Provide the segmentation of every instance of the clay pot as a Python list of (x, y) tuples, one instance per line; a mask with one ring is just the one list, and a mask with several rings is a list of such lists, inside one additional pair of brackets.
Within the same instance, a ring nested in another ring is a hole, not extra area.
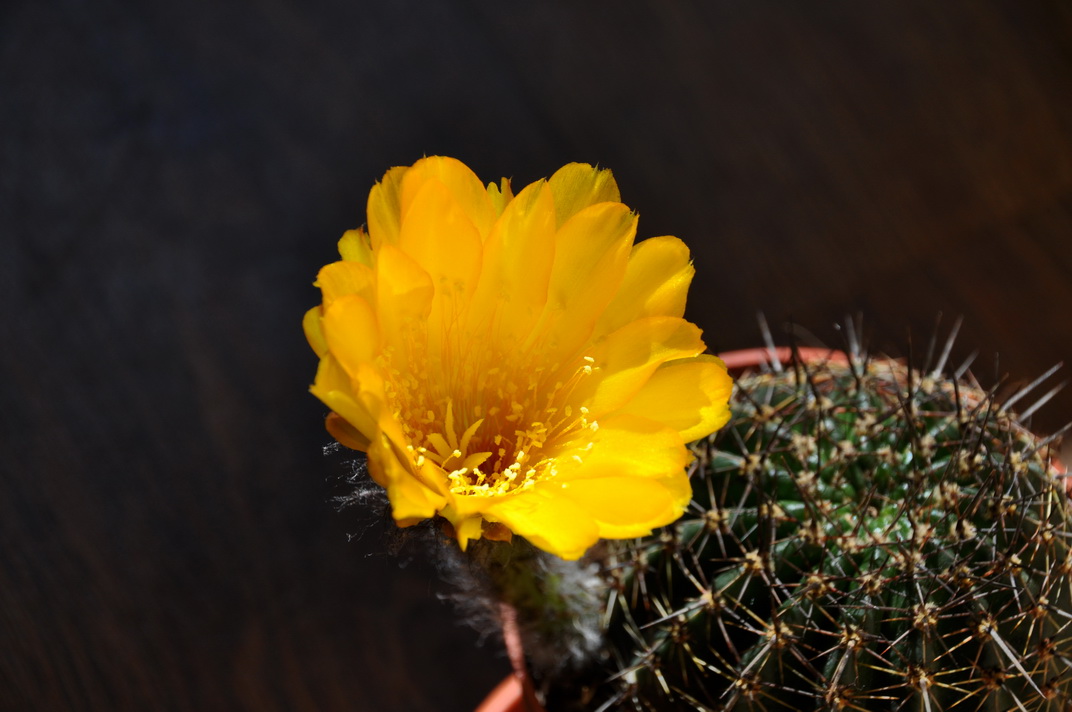
[(526, 712), (524, 701), (522, 684), (515, 674), (511, 674), (496, 686), (475, 711), (478, 712)]
[[(771, 362), (772, 352), (782, 364), (791, 363), (793, 351), (790, 347), (778, 347), (771, 349), (764, 347), (756, 347), (747, 349), (725, 352), (719, 355), (732, 375), (737, 375), (744, 370), (758, 367)], [(838, 363), (848, 363), (848, 357), (843, 351), (817, 347), (798, 347), (796, 351), (800, 360), (807, 362), (824, 361)]]

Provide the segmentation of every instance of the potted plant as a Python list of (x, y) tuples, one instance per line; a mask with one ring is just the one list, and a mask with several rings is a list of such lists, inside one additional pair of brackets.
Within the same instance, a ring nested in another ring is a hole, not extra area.
[(768, 349), (769, 367), (730, 378), (725, 362), (707, 354), (699, 329), (683, 318), (687, 288), (694, 272), (685, 243), (669, 235), (636, 242), (637, 216), (623, 204), (610, 171), (572, 163), (515, 194), (508, 180), (485, 185), (460, 161), (434, 156), (389, 171), (368, 195), (368, 227), (343, 234), (339, 257), (316, 276), (323, 302), (306, 313), (303, 329), (320, 362), (311, 391), (330, 409), (325, 427), (343, 446), (365, 453), (367, 469), (400, 528), (425, 523), (448, 560), (462, 612), (479, 626), (502, 626), (524, 710), (830, 710), (1066, 709), (1072, 702), (1071, 518), (1063, 487), (1049, 463), (1050, 438), (1040, 440), (1021, 426), (1013, 408), (1022, 393), (1001, 404), (961, 372), (945, 375), (946, 353), (917, 371), (896, 361), (870, 358), (854, 337), (844, 355)]

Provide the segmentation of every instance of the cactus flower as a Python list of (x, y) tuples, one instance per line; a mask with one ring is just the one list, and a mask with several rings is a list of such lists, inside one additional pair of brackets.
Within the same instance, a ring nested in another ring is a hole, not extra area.
[(322, 291), (322, 304), (307, 312), (303, 329), (321, 361), (311, 391), (329, 408), (326, 429), (344, 446), (367, 453), (369, 475), (386, 490), (396, 522), (403, 527), (439, 515), (464, 549), (470, 540), (521, 535), (538, 547), (566, 559), (576, 559), (600, 538), (634, 538), (677, 519), (690, 501), (688, 442), (710, 434), (727, 422), (731, 382), (720, 359), (705, 354), (700, 329), (683, 318), (687, 289), (694, 272), (686, 246), (674, 236), (655, 237), (634, 244), (638, 217), (622, 204), (611, 172), (573, 163), (513, 194), (508, 180), (486, 186), (458, 160), (429, 156), (410, 167), (394, 167), (370, 190), (366, 229), (348, 230), (338, 243), (342, 259), (322, 268), (315, 283)]

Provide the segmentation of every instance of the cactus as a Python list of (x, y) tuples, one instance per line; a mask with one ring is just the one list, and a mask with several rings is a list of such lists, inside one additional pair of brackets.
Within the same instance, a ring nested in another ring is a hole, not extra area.
[(644, 540), (610, 544), (606, 639), (613, 668), (595, 695), (597, 710), (965, 710), (1072, 710), (1072, 518), (1062, 478), (1055, 475), (1049, 460), (1049, 443), (1030, 434), (1011, 411), (969, 378), (944, 378), (940, 367), (923, 374), (896, 362), (852, 354), (814, 363), (794, 362), (738, 378), (733, 421), (719, 433), (695, 445), (694, 500), (685, 518)]

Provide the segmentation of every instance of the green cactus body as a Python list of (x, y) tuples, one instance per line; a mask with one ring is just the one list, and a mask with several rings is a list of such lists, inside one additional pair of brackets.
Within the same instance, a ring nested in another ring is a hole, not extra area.
[(918, 375), (895, 361), (798, 364), (781, 372), (758, 373), (739, 378), (732, 421), (723, 431), (696, 446), (693, 502), (686, 516), (657, 536), (617, 547), (608, 612), (608, 635), (617, 669), (604, 693), (604, 710), (907, 710), (1072, 710), (1072, 618), (1070, 516), (1063, 480), (1052, 473), (1047, 448), (974, 384)]

